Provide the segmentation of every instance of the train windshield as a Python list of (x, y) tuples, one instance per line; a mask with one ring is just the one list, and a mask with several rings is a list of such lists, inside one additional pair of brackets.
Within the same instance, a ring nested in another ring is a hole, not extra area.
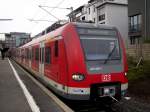
[[(92, 61), (97, 60), (104, 60), (106, 62), (109, 60), (118, 60), (120, 59), (120, 55), (119, 44), (117, 36), (116, 31), (111, 30), (107, 30), (101, 31), (97, 30), (98, 32), (95, 32), (95, 29), (94, 31), (92, 31), (96, 33), (91, 34), (91, 33), (88, 33), (84, 34), (80, 33), (80, 38), (83, 49), (85, 54), (86, 60)], [(90, 31), (91, 32), (91, 28)], [(81, 29), (80, 30), (81, 32)]]

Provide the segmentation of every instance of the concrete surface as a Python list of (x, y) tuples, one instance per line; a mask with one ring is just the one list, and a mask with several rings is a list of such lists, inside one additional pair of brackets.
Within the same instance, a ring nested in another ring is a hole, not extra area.
[(3, 112), (31, 112), (31, 110), (26, 99), (22, 90), (14, 75), (12, 70), (7, 59), (3, 60), (0, 59), (0, 111)]

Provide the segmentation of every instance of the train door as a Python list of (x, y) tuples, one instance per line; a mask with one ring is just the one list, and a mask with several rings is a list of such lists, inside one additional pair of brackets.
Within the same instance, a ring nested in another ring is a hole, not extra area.
[(40, 74), (44, 75), (44, 46), (45, 48), (44, 42), (41, 42), (40, 45), (40, 57), (39, 66), (39, 70)]
[(32, 55), (32, 49), (33, 48), (29, 47), (29, 66), (31, 69), (31, 65)]

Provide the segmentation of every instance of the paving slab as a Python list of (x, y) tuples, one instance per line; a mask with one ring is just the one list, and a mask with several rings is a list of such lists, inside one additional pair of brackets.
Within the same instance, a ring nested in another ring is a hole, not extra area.
[(0, 58), (0, 111), (3, 112), (32, 112), (29, 105), (23, 92), (17, 80), (14, 75), (13, 71), (8, 61), (8, 59), (1, 60)]

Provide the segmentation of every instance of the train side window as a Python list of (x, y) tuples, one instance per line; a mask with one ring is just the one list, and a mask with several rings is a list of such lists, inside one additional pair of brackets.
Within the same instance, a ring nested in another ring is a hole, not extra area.
[(32, 48), (32, 60), (34, 60), (34, 48)]
[(27, 48), (25, 53), (27, 54), (25, 54), (25, 58), (28, 59), (28, 50)]
[(58, 41), (59, 40), (55, 41), (55, 57), (58, 57), (59, 53), (58, 55)]
[(51, 62), (51, 51), (50, 47), (46, 47), (45, 50), (45, 62), (46, 64), (50, 64)]
[(41, 56), (42, 60), (42, 63), (44, 63), (44, 47), (40, 48), (42, 49), (42, 58)]
[(40, 50), (39, 57), (40, 63), (41, 61), (41, 47)]
[(35, 60), (38, 61), (39, 61), (39, 48), (36, 48), (35, 51)]
[(31, 61), (32, 57), (32, 50), (30, 48), (29, 53), (29, 58)]
[(40, 55), (39, 53), (40, 57), (40, 62), (43, 63), (44, 61), (44, 47), (43, 47), (41, 48), (40, 49)]
[(30, 55), (29, 50), (29, 49), (27, 49), (27, 59), (29, 59), (29, 53)]
[(27, 59), (27, 49), (25, 49), (25, 59)]
[(24, 57), (26, 60), (27, 54), (27, 49), (24, 49)]

